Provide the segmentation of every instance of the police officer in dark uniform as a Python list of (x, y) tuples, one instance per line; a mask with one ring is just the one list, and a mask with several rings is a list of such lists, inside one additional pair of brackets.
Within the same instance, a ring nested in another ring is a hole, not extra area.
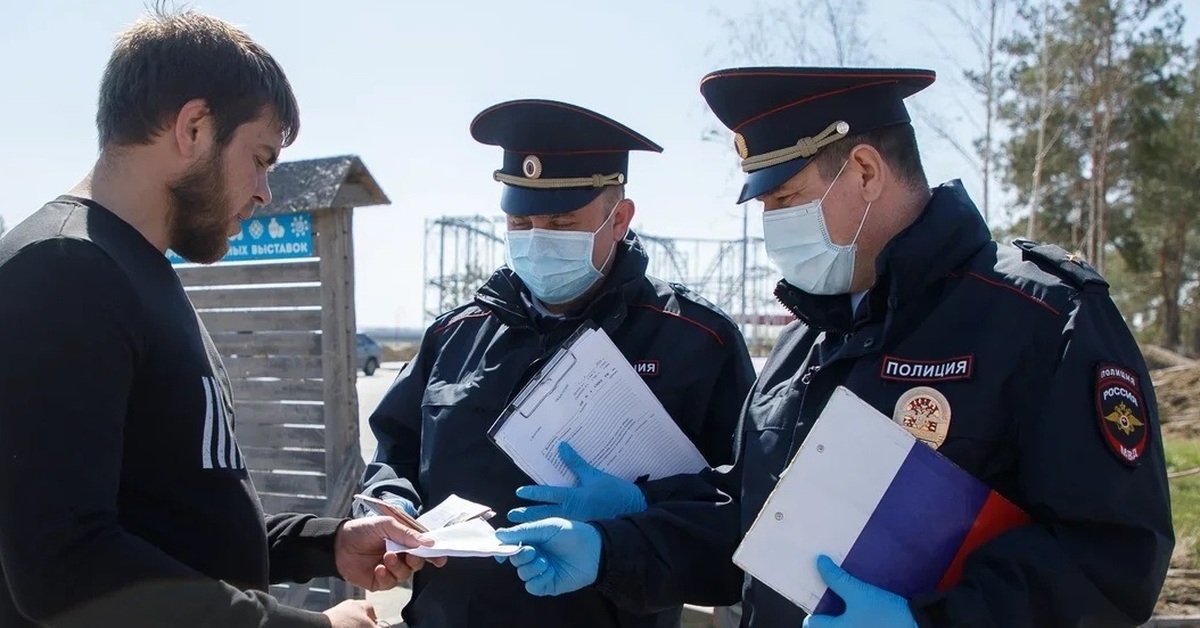
[[(661, 152), (661, 148), (640, 134), (600, 114), (564, 102), (521, 100), (498, 104), (478, 114), (470, 129), (477, 142), (503, 147), (503, 165), (493, 176), (504, 185), (500, 208), (506, 213), (508, 265), (497, 270), (470, 302), (438, 317), (425, 333), (417, 357), (407, 365), (369, 420), (380, 445), (363, 478), (363, 491), (417, 514), (454, 494), (488, 506), (502, 514), (491, 521), (497, 527), (558, 515), (580, 520), (617, 517), (640, 511), (655, 499), (655, 482), (632, 483), (604, 474), (567, 452), (564, 461), (587, 479), (572, 490), (537, 486), (488, 438), (488, 430), (514, 396), (565, 340), (585, 324), (596, 324), (607, 333), (711, 465), (730, 463), (739, 411), (755, 376), (748, 352), (737, 325), (713, 305), (685, 287), (646, 276), (648, 255), (630, 227), (635, 203), (624, 195), (630, 150)], [(412, 600), (403, 613), (406, 623), (417, 628), (519, 626), (588, 628), (678, 625), (682, 605), (669, 605), (654, 615), (622, 611), (598, 591), (582, 591), (559, 598), (531, 597), (512, 568), (490, 559), (451, 559), (444, 567), (415, 574)]]
[[(775, 294), (799, 319), (782, 334), (744, 407), (737, 463), (705, 477), (737, 502), (714, 501), (703, 515), (702, 498), (661, 503), (625, 520), (580, 525), (556, 519), (542, 522), (536, 536), (519, 527), (501, 533), (506, 542), (529, 540), (535, 546), (511, 558), (522, 577), (556, 594), (588, 585), (631, 607), (651, 607), (673, 600), (722, 599), (719, 587), (738, 578), (728, 559), (837, 385), (844, 386), (920, 436), (925, 442), (1023, 509), (1033, 522), (1002, 532), (968, 556), (958, 585), (905, 598), (865, 583), (829, 561), (817, 560), (819, 573), (847, 605), (841, 616), (811, 616), (749, 576), (742, 583), (743, 627), (1036, 626), (1135, 626), (1151, 617), (1174, 544), (1165, 467), (1154, 391), (1138, 347), (1108, 293), (1108, 282), (1083, 261), (1054, 245), (1025, 241), (997, 244), (958, 181), (928, 188), (903, 100), (932, 83), (935, 74), (922, 69), (750, 68), (716, 71), (702, 80), (701, 91), (716, 116), (731, 130), (747, 176), (739, 201), (761, 200), (767, 250), (783, 275)], [(568, 577), (582, 567), (588, 577)]]

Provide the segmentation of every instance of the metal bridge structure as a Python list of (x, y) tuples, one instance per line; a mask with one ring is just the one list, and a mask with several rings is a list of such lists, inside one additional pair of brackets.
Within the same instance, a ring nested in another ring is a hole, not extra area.
[[(635, 230), (650, 258), (647, 274), (665, 281), (681, 283), (715, 304), (739, 324), (753, 356), (762, 356), (768, 352), (782, 327), (794, 319), (775, 299), (772, 292), (779, 276), (767, 257), (762, 238), (748, 236), (734, 239), (669, 237)], [(498, 268), (505, 264), (505, 221), (503, 216), (444, 216), (427, 219), (425, 224), (423, 273), (424, 281), (423, 306), (424, 322), (427, 326), (438, 315), (470, 300), (479, 286)]]

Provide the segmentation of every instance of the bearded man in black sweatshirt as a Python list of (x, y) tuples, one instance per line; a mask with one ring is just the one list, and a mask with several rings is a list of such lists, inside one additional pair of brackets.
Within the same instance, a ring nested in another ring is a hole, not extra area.
[(232, 395), (222, 361), (165, 254), (169, 248), (190, 262), (211, 263), (225, 256), (229, 238), (257, 205), (269, 204), (268, 170), (298, 131), (298, 108), (286, 76), (270, 55), (240, 30), (200, 13), (155, 11), (120, 35), (101, 82), (97, 123), (101, 152), (93, 171), (74, 189), (47, 204), (0, 240), (0, 562), (0, 626), (146, 626), (250, 628), (368, 628), (377, 625), (369, 603), (351, 599), (321, 614), (282, 606), (266, 593), (270, 583), (334, 576), (371, 590), (390, 588), (423, 564), (418, 558), (385, 552), (386, 537), (409, 547), (430, 542), (385, 516), (355, 521), (296, 514), (264, 515), (235, 437)]

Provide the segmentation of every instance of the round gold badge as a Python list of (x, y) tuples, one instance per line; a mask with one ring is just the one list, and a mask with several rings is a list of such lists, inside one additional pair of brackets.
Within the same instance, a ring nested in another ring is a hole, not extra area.
[(735, 133), (734, 136), (734, 143), (737, 153), (741, 159), (746, 159), (749, 155), (748, 148), (745, 139), (741, 134)]
[(523, 166), (523, 172), (526, 177), (531, 179), (535, 179), (539, 178), (542, 172), (542, 164), (539, 158), (533, 155), (529, 155), (524, 159)]
[(951, 409), (948, 400), (942, 393), (930, 387), (921, 386), (910, 389), (900, 397), (896, 404), (893, 419), (917, 438), (936, 449), (943, 443), (947, 435), (951, 419)]

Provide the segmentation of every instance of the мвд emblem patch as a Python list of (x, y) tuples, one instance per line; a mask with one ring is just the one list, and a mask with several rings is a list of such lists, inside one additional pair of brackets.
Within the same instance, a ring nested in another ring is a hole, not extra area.
[(947, 436), (951, 418), (951, 410), (949, 402), (942, 393), (931, 387), (921, 386), (910, 389), (899, 398), (894, 409), (893, 420), (905, 428), (918, 439), (936, 449), (943, 443)]
[(1148, 442), (1147, 410), (1140, 389), (1139, 379), (1132, 370), (1116, 364), (1104, 363), (1097, 366), (1096, 404), (1100, 429), (1104, 440), (1115, 455), (1127, 465), (1136, 466), (1144, 452)]

